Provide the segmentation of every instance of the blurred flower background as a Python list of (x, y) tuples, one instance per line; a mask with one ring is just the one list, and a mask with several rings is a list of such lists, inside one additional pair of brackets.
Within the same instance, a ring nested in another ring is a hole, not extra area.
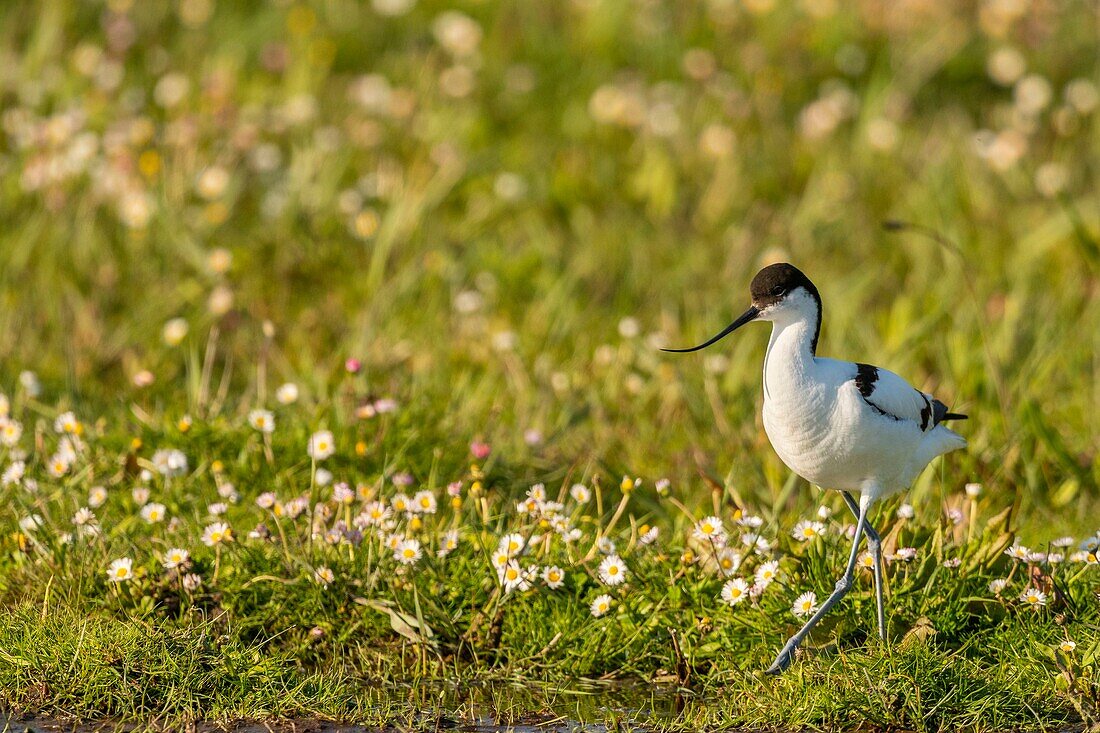
[[(132, 398), (149, 407), (194, 377), (198, 350), (215, 337), (231, 395), (266, 393), (273, 379), (300, 383), (310, 399), (325, 400), (353, 357), (370, 390), (399, 396), (442, 442), (479, 433), (520, 451), (532, 435), (559, 459), (596, 456), (619, 469), (689, 475), (700, 456), (759, 481), (780, 470), (753, 427), (763, 335), (750, 333), (701, 358), (661, 357), (655, 347), (708, 334), (744, 305), (746, 281), (763, 262), (791, 259), (820, 283), (828, 312), (822, 351), (844, 357), (867, 353), (974, 414), (961, 482), (977, 473), (1032, 497), (1073, 499), (1082, 484), (1095, 495), (1098, 361), (1096, 150), (1098, 112), (1096, 7), (1089, 4), (990, 0), (974, 3), (723, 0), (669, 4), (639, 0), (448, 4), (414, 0), (236, 3), (206, 1), (72, 3), (28, 3), (1, 18), (0, 137), (0, 367), (9, 386), (22, 369), (35, 369), (53, 392), (98, 405)], [(942, 231), (951, 246), (879, 227), (894, 218)]]

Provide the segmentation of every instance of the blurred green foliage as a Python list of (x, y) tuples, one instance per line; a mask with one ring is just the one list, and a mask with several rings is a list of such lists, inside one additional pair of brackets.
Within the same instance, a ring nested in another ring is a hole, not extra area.
[[(39, 371), (49, 400), (71, 401), (87, 420), (104, 413), (124, 422), (128, 403), (171, 420), (196, 408), (193, 384), (212, 329), (217, 331), (216, 366), (228, 369), (230, 414), (267, 400), (273, 380), (294, 380), (322, 408), (340, 382), (346, 356), (363, 360), (366, 390), (398, 399), (421, 437), (458, 451), (475, 435), (489, 439), (535, 480), (575, 462), (694, 483), (698, 465), (763, 502), (776, 497), (787, 475), (765, 443), (757, 414), (764, 333), (748, 331), (704, 356), (669, 357), (655, 349), (708, 335), (744, 307), (748, 279), (763, 262), (790, 259), (817, 281), (827, 308), (821, 353), (881, 363), (971, 415), (968, 454), (949, 457), (942, 481), (950, 488), (981, 480), (1003, 499), (1019, 491), (1035, 532), (1092, 529), (1097, 510), (1098, 361), (1097, 48), (1096, 4), (1086, 2), (840, 2), (581, 0), (559, 3), (318, 0), (314, 2), (43, 2), (11, 3), (0, 17), (0, 220), (0, 375), (9, 394), (21, 369)], [(954, 244), (880, 227), (889, 218), (931, 226)], [(191, 333), (178, 348), (164, 345), (161, 328), (171, 318), (186, 318)], [(547, 438), (536, 459), (524, 453), (523, 432), (533, 427)], [(934, 490), (927, 479), (913, 494), (917, 501)]]

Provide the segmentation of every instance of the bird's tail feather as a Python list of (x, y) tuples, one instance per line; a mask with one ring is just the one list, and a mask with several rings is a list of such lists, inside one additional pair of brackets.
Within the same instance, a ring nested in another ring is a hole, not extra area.
[(967, 440), (944, 425), (940, 425), (924, 435), (914, 455), (911, 470), (910, 483), (935, 458), (946, 453), (967, 447)]

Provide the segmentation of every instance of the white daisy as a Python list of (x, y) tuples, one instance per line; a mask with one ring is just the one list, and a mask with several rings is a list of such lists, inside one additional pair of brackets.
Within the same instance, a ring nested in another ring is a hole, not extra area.
[(406, 565), (411, 565), (416, 563), (422, 556), (422, 551), (420, 542), (415, 539), (405, 539), (399, 543), (394, 552), (395, 559)]
[(100, 486), (96, 486), (89, 491), (88, 504), (93, 508), (97, 508), (103, 504), (104, 504), (107, 498), (107, 491), (105, 487)]
[(133, 559), (126, 557), (111, 561), (107, 569), (108, 581), (114, 583), (122, 582), (132, 579), (133, 575)]
[(275, 422), (273, 413), (267, 410), (261, 409), (255, 409), (250, 412), (248, 416), (248, 421), (251, 426), (262, 433), (270, 434), (275, 430)]
[(498, 550), (507, 554), (509, 558), (518, 556), (523, 550), (525, 546), (525, 541), (522, 535), (514, 533), (503, 536), (498, 543)]
[(627, 578), (629, 571), (626, 565), (618, 555), (608, 555), (601, 563), (599, 567), (599, 577), (604, 584), (611, 586), (617, 586), (624, 582)]
[(335, 451), (334, 437), (331, 431), (316, 431), (310, 438), (307, 445), (307, 452), (310, 457), (317, 461), (323, 460), (331, 456)]
[(817, 602), (816, 593), (809, 591), (802, 594), (797, 598), (792, 606), (791, 610), (794, 615), (801, 618), (809, 616), (817, 610)]
[(807, 542), (817, 537), (823, 533), (824, 529), (824, 524), (818, 521), (804, 520), (797, 523), (792, 532), (792, 537), (799, 542)]
[(779, 571), (779, 563), (776, 561), (768, 561), (760, 565), (757, 569), (754, 576), (755, 583), (763, 589), (767, 587), (772, 582), (777, 579)]
[(565, 575), (561, 568), (554, 566), (548, 566), (543, 569), (542, 575), (542, 579), (550, 589), (558, 589), (564, 584)]
[(6, 417), (0, 420), (0, 443), (7, 447), (14, 447), (19, 441), (23, 432), (22, 424), (17, 421)]
[(729, 577), (739, 569), (743, 559), (741, 555), (731, 548), (722, 548), (717, 553), (716, 558), (720, 575), (725, 577)]
[(740, 578), (733, 578), (724, 584), (721, 591), (721, 600), (731, 606), (739, 604), (749, 596), (750, 587), (746, 581)]
[(172, 569), (177, 568), (187, 563), (189, 559), (189, 553), (186, 549), (176, 548), (172, 548), (165, 553), (163, 565), (166, 569)]
[(141, 516), (148, 524), (154, 524), (163, 520), (165, 515), (165, 505), (155, 502), (144, 505), (141, 510)]
[(214, 522), (206, 527), (202, 536), (202, 541), (205, 545), (213, 547), (220, 544), (232, 542), (232, 531), (228, 524), (221, 522)]
[(317, 568), (314, 572), (313, 578), (316, 583), (326, 588), (336, 579), (334, 573), (330, 568), (323, 566)]
[(697, 522), (694, 528), (693, 535), (697, 540), (714, 542), (725, 537), (725, 531), (722, 520), (716, 516), (708, 516)]
[(638, 538), (639, 544), (645, 546), (652, 545), (658, 539), (659, 533), (659, 528), (655, 526), (649, 527), (643, 526)]
[(611, 608), (613, 604), (611, 596), (606, 594), (603, 594), (594, 599), (591, 604), (590, 607), (591, 612), (594, 617), (600, 617), (606, 614)]
[(437, 552), (437, 556), (441, 558), (445, 557), (458, 548), (459, 536), (458, 530), (449, 530), (441, 537), (440, 546)]
[(287, 405), (292, 404), (298, 400), (299, 396), (299, 390), (296, 384), (288, 382), (279, 386), (276, 391), (276, 399), (280, 404)]
[(423, 490), (416, 493), (412, 500), (412, 511), (427, 514), (434, 514), (437, 510), (437, 502), (436, 498), (432, 492), (428, 490)]

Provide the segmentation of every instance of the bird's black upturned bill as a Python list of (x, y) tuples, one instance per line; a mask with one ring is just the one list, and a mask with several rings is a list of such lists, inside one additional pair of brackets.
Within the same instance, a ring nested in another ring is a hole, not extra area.
[(676, 353), (686, 353), (700, 350), (709, 346), (723, 338), (738, 328), (745, 324), (755, 320), (760, 313), (760, 310), (754, 306), (750, 306), (750, 308), (746, 311), (725, 329), (714, 337), (702, 344), (694, 347), (682, 349), (661, 349), (662, 351)]

